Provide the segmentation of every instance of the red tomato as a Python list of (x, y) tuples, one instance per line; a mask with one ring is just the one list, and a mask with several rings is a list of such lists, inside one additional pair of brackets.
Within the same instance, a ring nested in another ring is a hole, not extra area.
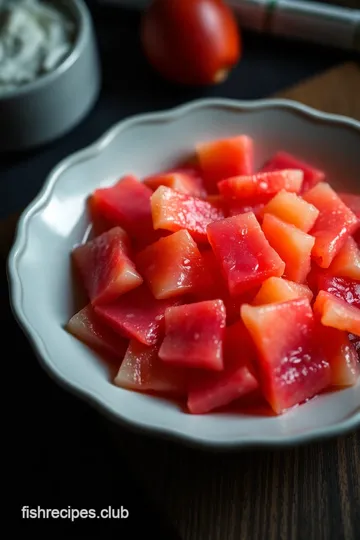
[(174, 82), (189, 85), (204, 85), (222, 82), (241, 57), (241, 35), (234, 15), (229, 7), (221, 0), (154, 0), (143, 16), (141, 31), (142, 45), (146, 56), (151, 65), (164, 77)]

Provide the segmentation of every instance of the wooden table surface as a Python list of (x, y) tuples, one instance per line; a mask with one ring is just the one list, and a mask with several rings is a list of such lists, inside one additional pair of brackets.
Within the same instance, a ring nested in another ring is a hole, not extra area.
[[(222, 453), (214, 454), (188, 448), (121, 430), (109, 424), (109, 433), (128, 456), (129, 462), (143, 480), (149, 493), (176, 526), (182, 540), (341, 540), (360, 540), (360, 431), (335, 439), (282, 450), (254, 450), (230, 454)], [(294, 99), (329, 112), (350, 115), (360, 120), (360, 67), (351, 62), (281, 93), (282, 97)], [(12, 242), (17, 215), (0, 224), (0, 255), (6, 255)]]

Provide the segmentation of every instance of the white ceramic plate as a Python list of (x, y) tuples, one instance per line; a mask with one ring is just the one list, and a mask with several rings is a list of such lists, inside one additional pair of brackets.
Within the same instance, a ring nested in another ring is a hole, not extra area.
[(113, 385), (105, 368), (96, 355), (65, 331), (63, 326), (74, 312), (74, 306), (69, 255), (72, 247), (83, 239), (88, 225), (85, 210), (85, 199), (95, 188), (112, 184), (123, 174), (133, 172), (141, 177), (171, 165), (176, 160), (191, 152), (197, 141), (244, 133), (250, 134), (256, 140), (256, 166), (260, 165), (276, 151), (282, 149), (299, 155), (325, 170), (332, 185), (343, 189), (360, 190), (360, 123), (343, 117), (327, 115), (293, 102), (281, 100), (264, 100), (253, 102), (241, 102), (222, 99), (196, 101), (166, 112), (138, 116), (119, 123), (92, 146), (71, 156), (56, 167), (48, 179), (42, 191), (24, 213), (19, 224), (15, 243), (10, 255), (8, 269), (13, 310), (18, 321), (30, 340), (42, 364), (57, 382), (120, 422), (136, 429), (213, 449), (234, 449), (246, 446), (265, 446), (295, 444), (322, 437), (335, 436), (360, 426), (360, 385), (317, 398), (280, 417), (268, 417), (223, 413), (193, 416), (184, 413), (174, 404), (166, 400), (121, 389)]

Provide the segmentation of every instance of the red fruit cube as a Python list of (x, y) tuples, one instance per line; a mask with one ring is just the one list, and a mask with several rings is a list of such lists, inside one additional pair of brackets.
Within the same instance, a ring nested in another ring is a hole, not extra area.
[(224, 277), (227, 283), (229, 291), (232, 295), (237, 295), (261, 285), (264, 280), (272, 276), (281, 276), (285, 268), (285, 264), (267, 240), (254, 214), (250, 212), (213, 223), (208, 226), (208, 238)]
[(349, 193), (341, 192), (337, 194), (344, 203), (356, 216), (360, 221), (360, 195)]
[(254, 199), (263, 202), (267, 201), (272, 196), (284, 189), (289, 192), (299, 193), (301, 189), (303, 180), (303, 172), (299, 170), (291, 170), (287, 170), (254, 174), (250, 176), (244, 176), (230, 177), (223, 180), (218, 183), (219, 192), (223, 195), (225, 199), (239, 201)]
[(128, 343), (128, 341), (120, 336), (105, 324), (101, 320), (96, 314), (92, 305), (90, 303), (70, 318), (66, 326), (67, 331), (95, 351), (103, 354), (107, 354), (114, 358), (118, 358), (123, 359)]
[(254, 200), (248, 200), (238, 201), (232, 200), (228, 200), (226, 205), (227, 211), (227, 216), (234, 216), (250, 212), (254, 213), (254, 214), (259, 222), (261, 221), (263, 211), (265, 204), (264, 202), (259, 203)]
[(111, 327), (120, 334), (130, 339), (135, 339), (148, 346), (156, 344), (163, 335), (164, 327), (164, 317), (165, 311), (168, 307), (179, 304), (179, 301), (169, 300), (156, 300), (146, 286), (143, 285), (135, 290), (128, 293), (122, 296), (116, 301), (106, 305), (96, 306), (95, 311), (104, 323)]
[(223, 369), (223, 353), (222, 348), (226, 322), (226, 314), (224, 305), (221, 300), (212, 300), (168, 308), (165, 313), (165, 336), (159, 351), (159, 357), (168, 364), (192, 368), (201, 368), (210, 370), (219, 371)]
[(353, 237), (348, 237), (345, 243), (333, 260), (329, 268), (329, 273), (335, 276), (346, 277), (355, 280), (360, 280), (360, 251), (356, 242)]
[(248, 175), (253, 173), (254, 149), (253, 140), (249, 137), (245, 135), (237, 136), (198, 144), (196, 148), (197, 155), (207, 188), (209, 193), (217, 193), (217, 184), (219, 181), (232, 176), (243, 175)]
[(311, 230), (315, 223), (319, 214), (319, 210), (313, 205), (308, 203), (296, 194), (282, 190), (276, 195), (274, 196), (264, 208), (261, 215), (268, 213), (273, 215), (285, 222), (293, 225), (307, 234)]
[(333, 276), (327, 271), (322, 270), (318, 267), (314, 266), (308, 276), (308, 283), (312, 290), (316, 294), (322, 290), (328, 292), (354, 306), (360, 308), (360, 281), (351, 280), (351, 279)]
[(261, 287), (254, 299), (252, 303), (254, 305), (271, 304), (269, 303), (283, 302), (294, 299), (301, 298), (307, 298), (310, 302), (313, 297), (313, 293), (307, 285), (296, 283), (283, 278), (275, 277), (270, 277), (262, 283)]
[(205, 263), (196, 243), (186, 230), (181, 230), (165, 238), (159, 240), (146, 248), (137, 255), (136, 261), (139, 268), (155, 298), (160, 299), (164, 299), (197, 292), (203, 289), (211, 280), (210, 274), (206, 268)]
[(325, 180), (325, 173), (306, 162), (284, 151), (279, 151), (263, 166), (262, 171), (265, 172), (287, 169), (298, 169), (303, 171), (304, 175), (304, 180), (302, 190), (304, 192), (315, 186), (316, 184)]
[(323, 353), (316, 343), (316, 322), (308, 299), (302, 298), (280, 303), (269, 304), (262, 306), (243, 305), (241, 309), (241, 317), (253, 339), (258, 352), (257, 366), (259, 375), (259, 381), (264, 395), (276, 414), (280, 414), (288, 409), (313, 397), (329, 386), (331, 379), (331, 373), (330, 366)]
[(160, 186), (153, 194), (151, 198), (151, 204), (154, 230), (163, 229), (176, 232), (182, 229), (187, 229), (196, 241), (203, 242), (207, 242), (206, 229), (208, 224), (221, 219), (224, 217), (223, 211), (204, 200), (181, 193), (177, 192), (172, 189), (165, 186)]
[(178, 172), (169, 172), (148, 177), (144, 179), (144, 184), (154, 191), (161, 186), (166, 186), (176, 191), (194, 196), (195, 197), (202, 197), (206, 196), (206, 192), (203, 187), (200, 179), (192, 175), (177, 171)]
[(350, 304), (328, 292), (321, 290), (318, 294), (313, 307), (314, 311), (320, 318), (322, 324), (340, 330), (360, 336), (360, 309)]
[(284, 274), (287, 279), (300, 283), (304, 283), (311, 268), (311, 254), (315, 241), (314, 237), (287, 223), (270, 214), (265, 214), (262, 224), (262, 229), (268, 241), (286, 264)]
[(229, 404), (241, 397), (257, 389), (259, 385), (255, 377), (249, 369), (247, 365), (240, 365), (235, 368), (218, 373), (208, 373), (196, 378), (190, 384), (188, 395), (187, 405), (190, 413), (195, 414), (204, 414)]
[(356, 384), (360, 376), (360, 364), (358, 360), (358, 355), (355, 346), (351, 342), (347, 333), (330, 327), (321, 326), (318, 332), (318, 337), (321, 342), (326, 357), (330, 364), (331, 372), (331, 386), (352, 386)]
[(238, 295), (231, 295), (228, 288), (227, 283), (223, 276), (219, 265), (212, 249), (211, 248), (202, 252), (202, 256), (209, 274), (213, 278), (202, 290), (194, 295), (196, 301), (221, 299), (224, 303), (226, 310), (227, 325), (232, 324), (240, 318), (240, 306), (244, 303), (250, 303), (253, 299), (258, 290), (258, 287), (255, 288)]
[(150, 201), (152, 190), (141, 182), (135, 176), (129, 175), (122, 178), (113, 186), (95, 190), (92, 196), (96, 209), (97, 214), (109, 222), (114, 226), (118, 225), (124, 228), (131, 238), (142, 245), (158, 238), (153, 229)]
[(182, 397), (186, 395), (187, 389), (185, 370), (167, 365), (158, 358), (158, 346), (149, 347), (135, 340), (131, 340), (122, 363), (114, 381), (117, 386), (128, 389), (143, 392), (152, 392), (164, 394), (169, 394), (175, 397)]
[(303, 197), (308, 202), (316, 207), (320, 212), (313, 228), (310, 232), (315, 238), (315, 242), (312, 254), (314, 259), (321, 268), (328, 268), (348, 237), (354, 233), (358, 226), (358, 219), (344, 203), (328, 183), (319, 183), (313, 188), (305, 193)]
[(72, 252), (73, 262), (90, 300), (94, 304), (107, 303), (116, 299), (121, 295), (139, 286), (144, 280), (137, 271), (135, 265), (128, 255), (130, 255), (128, 238), (124, 230), (119, 227), (116, 227), (108, 231), (82, 245), (75, 248)]
[(93, 238), (102, 234), (113, 228), (113, 224), (108, 220), (104, 218), (101, 212), (98, 207), (97, 201), (92, 195), (88, 198), (87, 205), (88, 213), (92, 227), (91, 230), (91, 235)]

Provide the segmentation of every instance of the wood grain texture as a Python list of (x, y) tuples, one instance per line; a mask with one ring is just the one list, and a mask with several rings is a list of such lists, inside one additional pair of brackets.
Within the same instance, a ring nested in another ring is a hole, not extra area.
[[(209, 453), (128, 432), (108, 423), (109, 432), (128, 458), (129, 466), (142, 481), (150, 495), (164, 510), (177, 529), (182, 540), (360, 540), (360, 431), (340, 438), (282, 450), (252, 450), (233, 454)], [(357, 64), (347, 64), (279, 94), (326, 111), (349, 115), (360, 119), (360, 72)], [(0, 225), (0, 255), (6, 257), (12, 242), (17, 216), (13, 216)]]
[(326, 112), (348, 116), (360, 120), (360, 66), (354, 62), (350, 62), (333, 69), (321, 75), (300, 84), (292, 88), (287, 89), (276, 95), (279, 97), (294, 100)]
[(214, 454), (182, 447), (168, 442), (162, 442), (123, 432), (111, 426), (110, 428), (117, 443), (125, 452), (137, 473), (142, 478), (155, 501), (164, 508), (170, 519), (176, 524), (182, 540), (359, 540), (360, 525), (360, 431), (338, 439), (290, 449), (269, 451), (257, 450), (240, 452), (235, 454), (218, 453)]

